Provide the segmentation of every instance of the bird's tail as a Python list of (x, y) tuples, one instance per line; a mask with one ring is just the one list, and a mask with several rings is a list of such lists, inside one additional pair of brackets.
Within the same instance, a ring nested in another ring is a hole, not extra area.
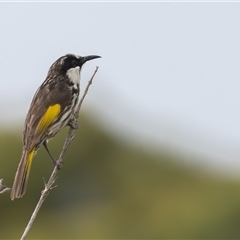
[(35, 150), (35, 148), (34, 148), (30, 151), (23, 150), (22, 156), (19, 164), (17, 170), (12, 188), (11, 193), (11, 199), (14, 200), (15, 198), (19, 198), (23, 196), (24, 195), (26, 191), (29, 174), (33, 158)]

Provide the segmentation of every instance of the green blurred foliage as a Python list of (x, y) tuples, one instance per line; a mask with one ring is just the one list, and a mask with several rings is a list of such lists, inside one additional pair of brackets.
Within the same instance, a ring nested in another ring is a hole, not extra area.
[[(64, 166), (59, 172), (56, 184), (59, 186), (53, 189), (44, 204), (29, 234), (28, 239), (82, 239), (87, 238), (110, 239), (141, 239), (180, 238), (185, 239), (202, 238), (240, 238), (240, 182), (226, 179), (195, 169), (179, 164), (180, 156), (169, 155), (161, 151), (157, 153), (131, 146), (129, 142), (125, 143), (120, 141), (89, 122), (86, 117), (81, 117), (81, 128), (76, 132), (76, 136), (65, 156)], [(30, 175), (27, 193), (23, 198), (11, 201), (8, 193), (0, 196), (0, 239), (19, 238), (24, 230), (44, 186), (43, 177), (47, 180), (52, 172), (53, 166), (45, 150), (41, 147), (34, 159)], [(1, 130), (0, 141), (0, 178), (3, 178), (6, 185), (11, 187), (16, 169), (21, 155), (22, 144), (20, 131), (8, 132)], [(54, 156), (58, 155), (62, 147), (67, 132), (66, 128), (50, 142), (49, 146)]]

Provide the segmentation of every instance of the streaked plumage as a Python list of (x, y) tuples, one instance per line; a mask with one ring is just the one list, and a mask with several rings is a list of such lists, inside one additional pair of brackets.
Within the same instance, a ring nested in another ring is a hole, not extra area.
[[(48, 72), (46, 79), (38, 89), (35, 94), (26, 117), (24, 130), (23, 133), (23, 148), (22, 155), (15, 177), (11, 193), (11, 199), (22, 197), (26, 191), (27, 183), (30, 169), (33, 157), (36, 153), (39, 147), (43, 144), (50, 155), (51, 155), (46, 145), (48, 140), (52, 138), (63, 128), (68, 125), (74, 114), (79, 101), (79, 93), (80, 89), (79, 85), (80, 81), (80, 73), (82, 66), (85, 62), (100, 57), (95, 55), (83, 57), (72, 54), (68, 54), (61, 57), (53, 63)], [(52, 157), (50, 158), (54, 161)]]

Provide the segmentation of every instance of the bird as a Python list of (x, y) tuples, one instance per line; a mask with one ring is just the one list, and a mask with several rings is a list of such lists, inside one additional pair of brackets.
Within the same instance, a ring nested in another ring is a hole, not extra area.
[(80, 75), (82, 67), (86, 62), (101, 57), (97, 55), (80, 56), (73, 54), (67, 54), (57, 59), (49, 68), (46, 78), (37, 90), (33, 98), (26, 116), (22, 138), (23, 145), (21, 158), (16, 172), (10, 196), (12, 200), (22, 197), (26, 192), (29, 175), (34, 155), (36, 154), (41, 145), (43, 145), (55, 166), (58, 165), (58, 161), (54, 159), (49, 150), (47, 145), (48, 141), (54, 137), (58, 133), (66, 126), (69, 126), (75, 129), (78, 127), (73, 123), (74, 115), (79, 104), (80, 84)]

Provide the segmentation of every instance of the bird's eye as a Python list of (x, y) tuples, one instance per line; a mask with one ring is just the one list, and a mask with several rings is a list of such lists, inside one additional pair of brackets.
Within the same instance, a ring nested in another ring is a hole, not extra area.
[(75, 59), (73, 59), (72, 62), (72, 66), (75, 67), (78, 65), (78, 61)]

